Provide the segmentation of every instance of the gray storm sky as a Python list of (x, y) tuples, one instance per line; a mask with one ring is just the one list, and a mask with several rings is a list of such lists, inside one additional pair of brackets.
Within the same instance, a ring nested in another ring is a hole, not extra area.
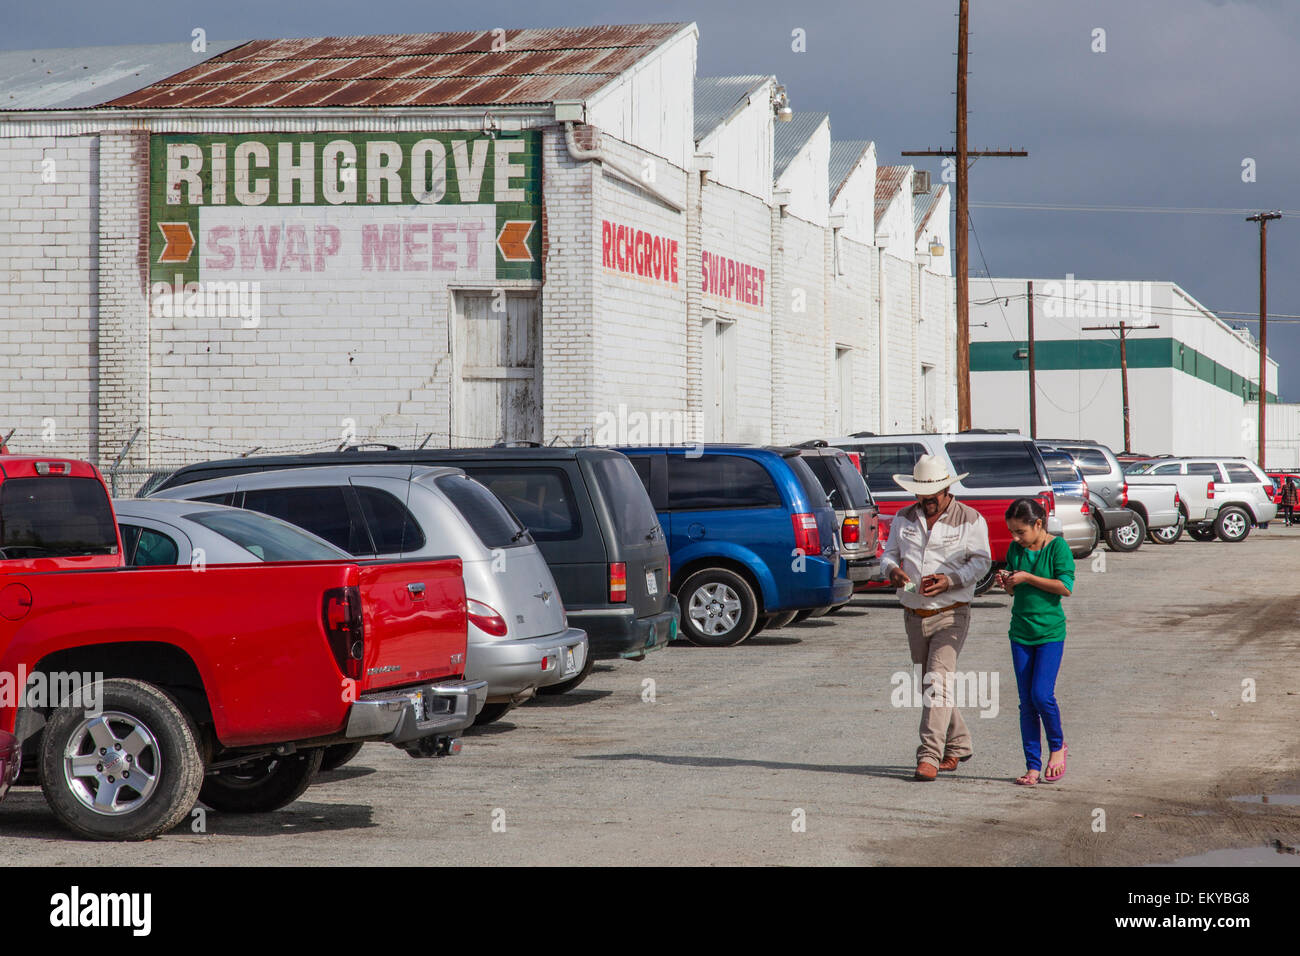
[[(1300, 210), (1296, 179), (1300, 136), (1300, 5), (1292, 0), (1089, 0), (971, 0), (970, 131), (971, 146), (1025, 146), (1029, 159), (980, 159), (971, 176), (971, 200), (1021, 202)], [(48, 0), (8, 6), (0, 49), (24, 49), (187, 40), (198, 26), (213, 40), (695, 20), (700, 29), (698, 74), (774, 72), (788, 88), (794, 108), (830, 112), (834, 137), (875, 139), (882, 162), (899, 162), (901, 149), (949, 145), (954, 124), (956, 0), (777, 3), (767, 0), (746, 3), (535, 0), (527, 4), (483, 0), (462, 4), (397, 0), (295, 3), (120, 0), (102, 5)], [(1254, 312), (1258, 305), (1258, 228), (1236, 215), (1016, 211), (972, 208), (972, 221), (991, 275), (1173, 280), (1210, 309)], [(1300, 214), (1269, 226), (1270, 314), (1300, 315)], [(1279, 361), (1282, 399), (1300, 402), (1300, 319), (1270, 322), (1270, 353)], [(1243, 183), (1241, 163), (1248, 156), (1256, 161), (1257, 181)], [(791, 30), (805, 30), (808, 52), (791, 51)], [(1092, 52), (1095, 28), (1106, 30), (1106, 53)], [(971, 273), (982, 274), (986, 263), (972, 243)], [(914, 162), (939, 174), (938, 160)]]

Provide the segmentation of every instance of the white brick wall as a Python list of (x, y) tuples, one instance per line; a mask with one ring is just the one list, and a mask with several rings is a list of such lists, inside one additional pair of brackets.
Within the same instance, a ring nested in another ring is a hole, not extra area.
[[(827, 433), (830, 423), (825, 388), (830, 371), (826, 356), (824, 299), (825, 293), (824, 232), (822, 228), (787, 214), (780, 223), (780, 245), (774, 245), (774, 269), (782, 274), (784, 290), (773, 299), (773, 439), (778, 442), (797, 441), (821, 436)], [(778, 367), (781, 373), (779, 379), (774, 376)]]

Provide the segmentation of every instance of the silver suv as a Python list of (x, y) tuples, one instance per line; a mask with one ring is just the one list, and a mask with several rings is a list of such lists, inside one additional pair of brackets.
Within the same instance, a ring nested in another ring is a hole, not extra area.
[(1172, 457), (1168, 456), (1133, 463), (1126, 467), (1126, 476), (1135, 481), (1166, 481), (1176, 483), (1188, 515), (1187, 531), (1195, 540), (1208, 541), (1216, 538), (1228, 542), (1237, 542), (1245, 539), (1253, 525), (1264, 525), (1276, 518), (1277, 506), (1271, 495), (1271, 479), (1252, 461), (1243, 457)]
[(586, 632), (570, 626), (551, 572), (529, 532), (491, 491), (455, 467), (357, 464), (255, 472), (181, 485), (156, 492), (149, 497), (206, 501), (262, 512), (306, 529), (354, 556), (390, 559), (455, 555), (461, 557), (469, 617), (466, 678), (488, 680), (488, 699), (475, 723), (484, 724), (500, 718), (515, 704), (530, 698), (540, 687), (571, 679), (583, 670), (588, 651)]

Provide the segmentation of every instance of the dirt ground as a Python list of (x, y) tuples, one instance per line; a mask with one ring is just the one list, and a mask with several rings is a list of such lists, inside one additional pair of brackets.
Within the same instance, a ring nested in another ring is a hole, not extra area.
[[(1076, 592), (1066, 603), (1070, 629), (1058, 691), (1071, 757), (1063, 781), (1029, 790), (1010, 784), (1024, 768), (1018, 733), (1016, 693), (1006, 635), (1010, 599), (1000, 593), (978, 598), (960, 667), (998, 680), (996, 717), (965, 708), (976, 750), (974, 759), (929, 785), (911, 781), (919, 711), (893, 705), (891, 676), (910, 670), (900, 610), (886, 597), (861, 599), (840, 614), (761, 634), (739, 648), (713, 650), (674, 645), (639, 662), (606, 662), (574, 693), (528, 704), (467, 738), (462, 755), (420, 762), (387, 745), (368, 745), (351, 765), (322, 776), (301, 801), (273, 814), (242, 816), (214, 812), (148, 844), (110, 845), (78, 841), (59, 828), (36, 789), (16, 789), (0, 807), (0, 858), (7, 864), (253, 865), (358, 863), (603, 864), (1146, 864), (1227, 849), (1271, 847), (1269, 863), (1300, 864), (1300, 805), (1258, 801), (1258, 795), (1295, 792), (1300, 775), (1300, 529), (1275, 525), (1235, 545), (1189, 541), (1080, 561)], [(1255, 700), (1243, 701), (1243, 683), (1253, 681)]]

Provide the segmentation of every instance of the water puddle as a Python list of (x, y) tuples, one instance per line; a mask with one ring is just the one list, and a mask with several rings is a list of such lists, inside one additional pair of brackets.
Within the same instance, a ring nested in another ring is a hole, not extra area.
[(1273, 794), (1258, 794), (1233, 796), (1229, 799), (1235, 802), (1269, 805), (1300, 806), (1300, 793), (1277, 793)]
[(1300, 867), (1300, 849), (1277, 841), (1271, 841), (1266, 844), (1254, 847), (1217, 850), (1202, 854), (1181, 858), (1166, 864), (1152, 864), (1153, 866), (1180, 867), (1216, 867), (1220, 866), (1243, 867)]

